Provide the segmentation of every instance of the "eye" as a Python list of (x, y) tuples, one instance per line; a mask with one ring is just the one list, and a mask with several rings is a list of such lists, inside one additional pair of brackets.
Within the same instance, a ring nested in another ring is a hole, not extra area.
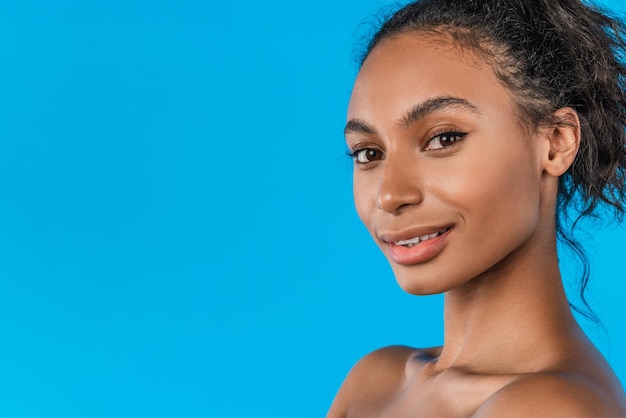
[(426, 150), (436, 150), (445, 148), (450, 146), (461, 140), (466, 134), (462, 132), (444, 132), (437, 135), (430, 139), (427, 145)]
[(383, 153), (377, 149), (371, 148), (366, 148), (362, 149), (356, 150), (348, 154), (354, 159), (357, 164), (365, 164), (380, 160), (383, 158)]

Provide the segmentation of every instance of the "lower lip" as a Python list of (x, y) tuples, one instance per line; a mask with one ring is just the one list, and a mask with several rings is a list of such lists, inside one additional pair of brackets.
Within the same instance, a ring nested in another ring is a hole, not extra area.
[(438, 237), (429, 239), (411, 247), (406, 247), (392, 243), (388, 243), (389, 254), (393, 262), (402, 265), (411, 265), (423, 263), (431, 260), (437, 256), (444, 248), (448, 235), (452, 229), (450, 229)]

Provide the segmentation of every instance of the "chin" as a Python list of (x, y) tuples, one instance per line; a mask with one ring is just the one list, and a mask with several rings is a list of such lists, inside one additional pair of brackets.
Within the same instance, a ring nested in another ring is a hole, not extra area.
[[(421, 295), (423, 296), (443, 293), (455, 286), (451, 286), (444, 281), (440, 280), (441, 275), (433, 275), (421, 273), (416, 271), (412, 272), (405, 271), (408, 268), (403, 266), (397, 268), (393, 268), (396, 280), (401, 289), (407, 293), (413, 295)], [(403, 271), (399, 271), (401, 268)]]

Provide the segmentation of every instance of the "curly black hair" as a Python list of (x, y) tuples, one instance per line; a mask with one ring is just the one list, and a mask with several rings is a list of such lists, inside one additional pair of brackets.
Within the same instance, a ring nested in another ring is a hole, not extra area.
[(425, 32), (450, 36), (458, 46), (469, 49), (490, 64), (498, 78), (513, 94), (521, 119), (534, 129), (546, 125), (564, 123), (553, 118), (554, 111), (565, 106), (577, 110), (581, 124), (581, 143), (577, 157), (567, 172), (560, 178), (556, 215), (557, 235), (581, 260), (583, 268), (579, 294), (586, 310), (571, 304), (572, 308), (593, 321), (598, 320), (584, 297), (589, 277), (589, 262), (581, 246), (573, 237), (575, 226), (584, 217), (596, 217), (607, 210), (618, 223), (623, 218), (625, 198), (626, 148), (626, 97), (625, 92), (626, 68), (622, 60), (626, 57), (625, 27), (623, 22), (595, 5), (577, 0), (420, 0), (402, 7), (386, 19), (366, 44), (360, 59), (361, 64), (381, 41), (408, 32)]

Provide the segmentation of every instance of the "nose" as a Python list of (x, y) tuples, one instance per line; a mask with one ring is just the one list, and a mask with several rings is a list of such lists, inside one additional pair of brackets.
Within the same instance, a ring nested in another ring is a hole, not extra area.
[(394, 215), (400, 213), (404, 208), (422, 203), (424, 197), (422, 181), (420, 173), (416, 163), (405, 158), (401, 158), (396, 161), (389, 157), (385, 161), (377, 191), (376, 202), (377, 208)]

